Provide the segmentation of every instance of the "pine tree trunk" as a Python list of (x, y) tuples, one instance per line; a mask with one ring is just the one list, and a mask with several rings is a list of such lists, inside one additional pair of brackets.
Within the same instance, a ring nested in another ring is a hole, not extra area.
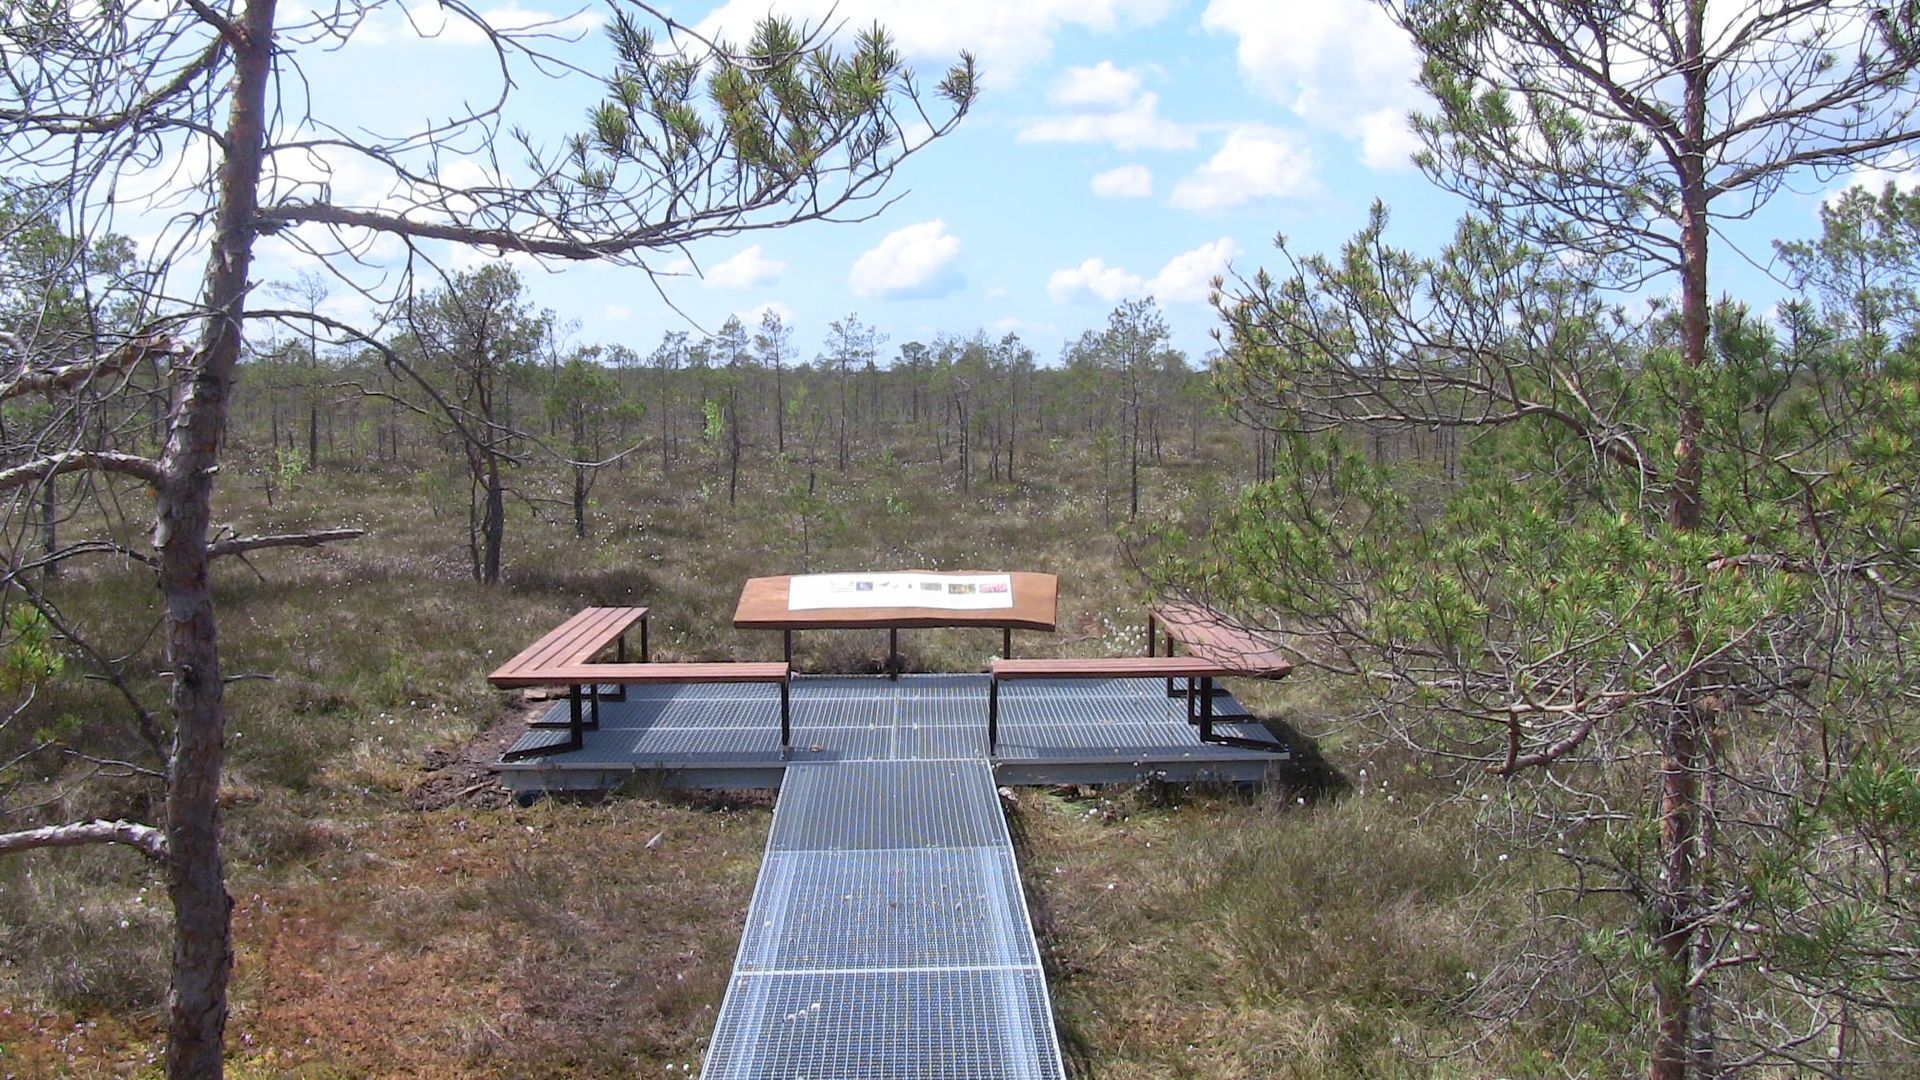
[(1007, 481), (1010, 485), (1016, 483), (1015, 468), (1015, 447), (1017, 435), (1017, 421), (1019, 404), (1018, 391), (1019, 381), (1017, 375), (1010, 380), (1007, 444), (1006, 475)]
[(499, 457), (489, 454), (486, 481), (486, 501), (483, 519), (484, 561), (482, 582), (489, 585), (497, 584), (500, 579), (502, 550), (504, 535), (504, 490)]
[(573, 469), (572, 504), (574, 523), (577, 539), (584, 540), (588, 538), (586, 511), (589, 488), (587, 482), (587, 471), (584, 467), (575, 465)]
[[(1655, 982), (1655, 1037), (1650, 1074), (1653, 1080), (1685, 1080), (1691, 1074), (1690, 1059), (1699, 1040), (1711, 1041), (1713, 1033), (1693, 1031), (1695, 1017), (1690, 982), (1702, 831), (1699, 784), (1703, 765), (1704, 712), (1690, 685), (1677, 688), (1674, 706), (1662, 725), (1660, 791), (1661, 881), (1655, 916), (1656, 946), (1665, 962)], [(1706, 102), (1706, 74), (1698, 63), (1685, 73), (1683, 128), (1690, 147), (1680, 162), (1682, 264), (1681, 268), (1683, 363), (1690, 373), (1701, 373), (1708, 361), (1709, 312), (1707, 266), (1710, 221), (1707, 216), (1706, 167), (1702, 150)], [(1703, 410), (1692, 389), (1682, 389), (1686, 396), (1679, 404), (1674, 476), (1669, 495), (1668, 521), (1675, 530), (1696, 531), (1702, 527)], [(1702, 56), (1704, 13), (1700, 4), (1687, 13), (1686, 46), (1690, 56)], [(1683, 658), (1693, 651), (1693, 627), (1683, 624), (1675, 647)]]
[(233, 81), (211, 254), (204, 294), (208, 313), (198, 354), (178, 376), (173, 423), (161, 460), (154, 540), (159, 550), (175, 741), (169, 767), (166, 827), (168, 847), (167, 888), (174, 910), (171, 983), (167, 999), (167, 1075), (175, 1080), (221, 1077), (232, 963), (231, 899), (225, 887), (217, 801), (224, 764), (224, 700), (208, 548), (215, 465), (226, 433), (235, 369), (240, 355), (266, 119), (266, 91), (272, 72), (273, 0), (250, 0), (236, 28)]
[(1139, 506), (1139, 473), (1141, 422), (1141, 411), (1136, 397), (1132, 412), (1131, 434), (1129, 439), (1130, 461), (1130, 489), (1129, 518), (1137, 517)]

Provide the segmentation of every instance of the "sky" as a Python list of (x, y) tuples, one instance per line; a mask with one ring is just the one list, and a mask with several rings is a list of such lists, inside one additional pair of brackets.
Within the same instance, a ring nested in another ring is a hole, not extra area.
[[(1300, 251), (1331, 251), (1361, 226), (1375, 198), (1390, 206), (1393, 243), (1435, 252), (1466, 208), (1415, 170), (1407, 110), (1421, 108), (1412, 49), (1371, 3), (1360, 0), (979, 0), (959, 4), (891, 0), (791, 0), (777, 11), (813, 25), (831, 17), (850, 32), (878, 20), (929, 84), (966, 48), (983, 71), (981, 96), (957, 130), (909, 158), (886, 191), (895, 201), (869, 222), (809, 224), (706, 241), (648, 259), (656, 278), (634, 268), (519, 262), (537, 300), (570, 322), (577, 343), (623, 343), (646, 355), (667, 331), (712, 332), (732, 313), (752, 324), (770, 307), (786, 320), (804, 357), (817, 353), (830, 321), (854, 315), (886, 336), (883, 358), (940, 334), (1018, 334), (1044, 364), (1126, 298), (1152, 295), (1195, 364), (1214, 346), (1209, 279), (1276, 265), (1276, 233)], [(382, 132), (441, 115), (494, 92), (489, 50), (478, 33), (444, 25), (430, 3), (369, 21), (347, 48), (302, 60), (317, 112)], [(1816, 234), (1822, 188), (1781, 192), (1759, 217), (1716, 248), (1716, 290), (1769, 305), (1781, 292), (1765, 273), (1770, 238)], [(578, 41), (557, 48), (586, 71), (606, 71), (611, 52), (594, 8), (565, 7), (566, 0), (510, 0), (483, 13), (497, 27), (543, 24)], [(513, 117), (542, 139), (581, 129), (594, 87), (518, 71)], [(733, 0), (721, 5), (675, 4), (662, 10), (705, 33), (740, 36), (770, 8), (766, 0)], [(258, 277), (289, 279), (304, 265), (296, 250), (270, 240), (261, 245)], [(487, 254), (449, 253), (453, 266), (475, 266)], [(337, 191), (352, 191), (350, 166), (330, 177)], [(334, 298), (336, 313), (362, 316), (351, 297)]]

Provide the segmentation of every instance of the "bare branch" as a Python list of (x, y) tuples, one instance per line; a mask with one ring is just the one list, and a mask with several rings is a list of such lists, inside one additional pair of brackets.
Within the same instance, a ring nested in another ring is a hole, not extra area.
[(0, 471), (0, 491), (15, 489), (60, 474), (81, 471), (101, 471), (135, 477), (154, 487), (163, 482), (159, 462), (147, 457), (108, 451), (70, 450)]
[(0, 834), (0, 854), (54, 847), (72, 847), (112, 843), (129, 845), (156, 862), (164, 864), (168, 861), (168, 848), (165, 833), (160, 829), (123, 820), (95, 820), (90, 822), (74, 823)]
[(48, 393), (73, 390), (102, 376), (121, 372), (147, 359), (160, 357), (177, 358), (188, 354), (186, 347), (168, 335), (149, 334), (136, 337), (104, 355), (45, 368), (24, 370), (10, 381), (0, 384), (0, 402), (31, 393)]
[(214, 558), (240, 554), (264, 548), (293, 546), (316, 547), (332, 542), (358, 539), (366, 534), (366, 530), (357, 528), (337, 528), (300, 533), (253, 536), (237, 536), (217, 541), (209, 545), (209, 556)]

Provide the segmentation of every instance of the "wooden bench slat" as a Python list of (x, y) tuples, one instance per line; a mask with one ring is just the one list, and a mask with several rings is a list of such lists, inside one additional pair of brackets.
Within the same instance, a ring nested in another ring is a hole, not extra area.
[(1233, 669), (1232, 674), (1268, 678), (1280, 678), (1292, 672), (1293, 662), (1272, 640), (1228, 621), (1221, 614), (1201, 605), (1175, 601), (1149, 608), (1150, 619), (1194, 655), (1205, 657)]
[(790, 665), (784, 662), (609, 663), (578, 663), (495, 673), (490, 679), (494, 685), (504, 687), (609, 684), (620, 685), (683, 682), (786, 682), (790, 676)]
[(645, 607), (620, 607), (601, 609), (607, 613), (608, 622), (602, 625), (597, 632), (577, 643), (577, 652), (567, 660), (571, 661), (586, 662), (608, 645), (622, 636), (635, 625), (643, 623), (650, 610)]
[(649, 609), (645, 607), (595, 607), (584, 609), (536, 641), (497, 669), (490, 678), (510, 677), (526, 671), (561, 665), (586, 662), (593, 655), (647, 617)]
[(546, 663), (586, 662), (595, 654), (647, 617), (648, 609), (643, 607), (584, 608), (581, 624), (565, 652), (557, 652)]
[(545, 665), (571, 657), (577, 650), (577, 644), (595, 634), (601, 626), (612, 618), (611, 609), (599, 608), (587, 608), (577, 613), (543, 635), (497, 670), (502, 671)]
[(1207, 658), (1195, 656), (1156, 657), (995, 659), (991, 663), (990, 673), (996, 679), (1046, 678), (1217, 677), (1237, 674), (1240, 669), (1222, 665)]

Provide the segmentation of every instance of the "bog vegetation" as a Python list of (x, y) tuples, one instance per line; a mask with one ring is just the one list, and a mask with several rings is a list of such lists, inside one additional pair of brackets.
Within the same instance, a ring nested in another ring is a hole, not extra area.
[[(463, 138), (505, 149), (491, 111), (419, 140), (331, 148), (389, 169), (406, 208), (341, 206), (273, 161), (309, 151), (312, 119), (274, 99), (274, 66), (351, 40), (365, 4), (288, 17), (252, 0), (137, 14), (40, 4), (0, 29), (14, 96), (0, 111), (8, 178), (0, 207), (0, 445), (6, 563), (0, 605), (0, 852), (0, 998), (0, 1072), (204, 1075), (610, 1075), (698, 1067), (765, 832), (767, 803), (630, 791), (599, 803), (508, 805), (483, 773), (525, 707), (484, 688), (494, 662), (583, 603), (649, 603), (661, 658), (760, 658), (776, 646), (726, 626), (739, 581), (754, 574), (866, 567), (1035, 567), (1062, 575), (1062, 652), (1137, 652), (1146, 598), (1185, 592), (1282, 636), (1303, 662), (1290, 684), (1246, 692), (1318, 762), (1264, 791), (1023, 791), (1011, 807), (1069, 1053), (1090, 1076), (1904, 1074), (1919, 1056), (1915, 604), (1920, 601), (1920, 197), (1890, 186), (1833, 199), (1819, 235), (1777, 238), (1795, 297), (1772, 311), (1709, 298), (1714, 231), (1795, 180), (1892, 160), (1919, 136), (1910, 84), (1920, 7), (1758, 3), (1709, 21), (1705, 5), (1393, 4), (1426, 60), (1423, 169), (1476, 207), (1442, 252), (1397, 249), (1382, 206), (1339, 253), (1273, 252), (1266, 270), (1222, 283), (1220, 352), (1183, 356), (1151, 300), (1130, 301), (1062, 347), (969, 330), (896, 343), (850, 313), (807, 353), (779, 318), (590, 343), (530, 300), (511, 261), (388, 277), (378, 327), (323, 315), (371, 234), (631, 263), (708, 234), (859, 212), (907, 157), (963, 117), (975, 93), (968, 59), (923, 91), (878, 29), (838, 48), (776, 21), (735, 49), (616, 20), (604, 98), (577, 139), (520, 144), (539, 183), (453, 190), (436, 165)], [(176, 299), (184, 272), (112, 231), (112, 182), (191, 134), (213, 133), (219, 169), (182, 179), (173, 239), (216, 250), (193, 301)], [(917, 667), (976, 671), (994, 643), (957, 632), (909, 636)], [(250, 283), (252, 244), (282, 231), (311, 250), (315, 274)], [(800, 666), (857, 671), (878, 664), (879, 640), (810, 634)], [(508, 66), (535, 64), (540, 40), (493, 36)], [(1651, 282), (1675, 298), (1628, 307), (1620, 290)]]

